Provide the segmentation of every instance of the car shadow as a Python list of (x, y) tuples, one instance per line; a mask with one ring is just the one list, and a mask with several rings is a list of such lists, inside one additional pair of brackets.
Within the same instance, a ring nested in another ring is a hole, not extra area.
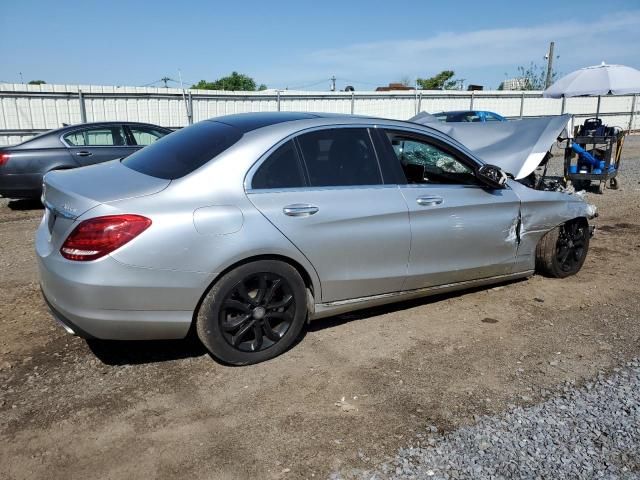
[(15, 200), (9, 200), (7, 204), (8, 208), (15, 211), (20, 211), (39, 210), (43, 209), (43, 205), (39, 199), (19, 199)]
[[(219, 364), (225, 366), (232, 366), (209, 354), (192, 330), (184, 340), (124, 341), (87, 339), (86, 343), (93, 354), (103, 363), (110, 366), (137, 365), (152, 363), (158, 363), (183, 359), (200, 357), (206, 355)], [(420, 306), (462, 296), (471, 293), (486, 290), (500, 286), (522, 282), (527, 279), (517, 279), (485, 286), (481, 286), (463, 290), (392, 303), (380, 306), (355, 311), (310, 322), (293, 343), (287, 351), (293, 349), (304, 340), (307, 333), (314, 332), (337, 327), (354, 321), (363, 320), (376, 316), (406, 310)]]
[(306, 331), (311, 332), (321, 331), (328, 328), (332, 328), (355, 321), (367, 319), (371, 317), (397, 312), (449, 299), (456, 298), (472, 293), (476, 292), (489, 290), (497, 287), (523, 282), (528, 279), (522, 278), (502, 282), (484, 286), (480, 286), (462, 290), (417, 298), (354, 311), (310, 322)]
[(209, 354), (195, 335), (189, 335), (186, 339), (178, 340), (123, 341), (88, 339), (86, 343), (93, 354), (104, 364), (113, 366), (134, 365), (153, 363), (158, 363), (183, 359), (200, 357)]

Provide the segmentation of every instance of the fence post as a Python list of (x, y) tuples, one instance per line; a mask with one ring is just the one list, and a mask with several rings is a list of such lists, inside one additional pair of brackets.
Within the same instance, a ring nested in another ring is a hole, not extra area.
[(636, 102), (637, 96), (635, 93), (633, 96), (631, 110), (629, 124), (628, 130), (629, 132), (632, 130), (636, 107)]
[(189, 91), (188, 94), (188, 103), (187, 112), (188, 120), (188, 124), (191, 125), (193, 124), (193, 99), (191, 91)]
[(277, 94), (277, 111), (279, 111), (281, 110), (280, 99), (280, 92), (278, 89)]
[(80, 109), (81, 123), (87, 123), (87, 118), (85, 102), (84, 96), (81, 89), (78, 89), (78, 96)]
[(565, 112), (566, 106), (566, 98), (563, 94), (562, 99), (561, 110), (561, 114), (562, 116)]
[(420, 113), (421, 109), (422, 96), (422, 92), (419, 93), (418, 102), (418, 106), (416, 114), (419, 113)]
[(523, 117), (524, 108), (525, 92), (523, 91), (522, 90), (521, 95), (520, 109), (519, 116), (521, 120)]
[(599, 118), (601, 102), (601, 97), (602, 96), (598, 95), (597, 100), (596, 117), (597, 118)]
[(469, 110), (473, 110), (474, 108), (474, 102), (475, 90), (472, 90), (470, 100), (470, 106)]
[(353, 116), (354, 112), (354, 97), (355, 93), (353, 90), (351, 93), (351, 113)]

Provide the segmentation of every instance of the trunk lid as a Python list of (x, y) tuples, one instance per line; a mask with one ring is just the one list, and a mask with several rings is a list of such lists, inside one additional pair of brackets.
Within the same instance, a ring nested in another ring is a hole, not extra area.
[(42, 199), (45, 207), (43, 226), (48, 230), (46, 242), (48, 251), (59, 248), (61, 243), (70, 232), (77, 218), (98, 205), (124, 199), (150, 195), (157, 193), (163, 190), (169, 185), (170, 181), (149, 176), (132, 170), (125, 166), (117, 159), (106, 163), (64, 171), (54, 171), (45, 175), (43, 185), (43, 195)]
[(169, 185), (170, 181), (149, 176), (125, 167), (118, 159), (100, 164), (76, 169), (50, 172), (44, 176), (43, 202), (48, 209), (53, 211), (57, 216), (74, 219), (91, 209), (103, 203), (149, 195), (156, 193), (164, 189)]

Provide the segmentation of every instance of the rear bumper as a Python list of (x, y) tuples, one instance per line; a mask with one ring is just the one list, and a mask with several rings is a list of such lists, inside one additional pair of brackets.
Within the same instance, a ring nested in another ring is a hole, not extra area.
[(42, 193), (42, 187), (43, 175), (39, 173), (0, 173), (0, 196), (8, 198), (39, 198)]
[(40, 225), (36, 240), (36, 248), (42, 293), (56, 320), (63, 325), (68, 332), (82, 337), (110, 340), (144, 340), (184, 338), (188, 334), (196, 307), (209, 282), (209, 276), (203, 273), (168, 271), (134, 267), (123, 264), (108, 256), (94, 262), (75, 262), (64, 259), (48, 242), (48, 232), (45, 225)]

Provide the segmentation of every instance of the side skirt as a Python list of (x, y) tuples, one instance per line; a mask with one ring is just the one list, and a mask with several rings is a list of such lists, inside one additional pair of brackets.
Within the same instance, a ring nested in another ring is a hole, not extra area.
[(534, 269), (521, 272), (479, 279), (418, 289), (407, 291), (389, 293), (325, 303), (315, 304), (315, 308), (310, 320), (315, 320), (347, 312), (421, 297), (425, 297), (464, 289), (528, 277), (534, 274)]

